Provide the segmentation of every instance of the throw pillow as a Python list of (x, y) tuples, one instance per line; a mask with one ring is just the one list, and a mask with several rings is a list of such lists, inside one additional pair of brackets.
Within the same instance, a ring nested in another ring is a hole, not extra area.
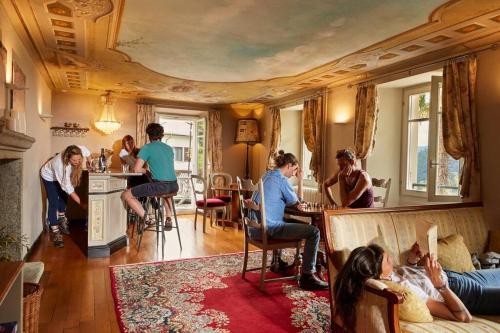
[(393, 281), (379, 280), (383, 283), (388, 286), (388, 288), (404, 296), (404, 300), (402, 304), (399, 305), (399, 319), (406, 321), (420, 323), (425, 323), (432, 322), (433, 318), (428, 308), (424, 302), (411, 290)]
[(445, 238), (438, 240), (438, 260), (442, 267), (445, 269), (460, 273), (474, 271), (475, 269), (472, 262), (470, 253), (465, 244), (462, 236), (457, 234), (453, 234)]
[(489, 233), (489, 251), (500, 253), (500, 230), (491, 230)]

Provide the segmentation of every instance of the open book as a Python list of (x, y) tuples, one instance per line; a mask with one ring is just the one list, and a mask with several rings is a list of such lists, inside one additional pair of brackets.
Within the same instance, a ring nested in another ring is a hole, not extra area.
[(416, 232), (416, 240), (420, 247), (420, 249), (423, 255), (429, 253), (437, 259), (438, 254), (437, 251), (437, 246), (438, 234), (437, 225), (423, 220), (421, 220), (416, 222), (415, 226)]

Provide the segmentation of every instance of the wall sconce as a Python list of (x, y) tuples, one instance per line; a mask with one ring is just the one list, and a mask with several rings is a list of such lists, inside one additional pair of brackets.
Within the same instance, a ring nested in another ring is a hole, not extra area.
[(246, 143), (246, 164), (245, 179), (249, 179), (249, 170), (248, 153), (250, 144), (254, 144), (260, 142), (259, 128), (257, 119), (239, 119), (238, 121), (235, 142), (238, 143)]
[(103, 106), (99, 120), (94, 123), (95, 127), (99, 130), (103, 132), (108, 135), (117, 130), (122, 126), (116, 119), (114, 114), (113, 101), (111, 98), (110, 91), (106, 91), (106, 94), (101, 96), (101, 100)]

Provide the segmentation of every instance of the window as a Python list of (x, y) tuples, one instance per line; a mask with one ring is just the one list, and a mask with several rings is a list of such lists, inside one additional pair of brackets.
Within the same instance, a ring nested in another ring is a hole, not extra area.
[(443, 144), (441, 125), (441, 108), (442, 78), (433, 76), (431, 84), (408, 88), (404, 90), (404, 110), (402, 174), (402, 193), (408, 195), (414, 195), (426, 197), (431, 201), (452, 201), (457, 199), (459, 194), (459, 185), (460, 161), (455, 160), (446, 153)]
[(303, 120), (303, 106), (301, 104), (281, 109), (281, 140), (279, 149), (283, 149), (284, 151), (293, 153), (297, 158), (303, 171), (304, 186), (311, 187), (316, 187), (316, 182), (309, 167), (310, 161), (313, 153), (309, 151), (304, 141)]
[(407, 130), (407, 152), (406, 181), (406, 190), (426, 192), (428, 180), (427, 170), (429, 131), (430, 94), (430, 92), (427, 88), (408, 91), (406, 99), (408, 106), (406, 126)]
[(183, 156), (183, 148), (181, 147), (172, 147), (174, 148), (175, 160), (175, 161), (182, 162), (184, 161)]

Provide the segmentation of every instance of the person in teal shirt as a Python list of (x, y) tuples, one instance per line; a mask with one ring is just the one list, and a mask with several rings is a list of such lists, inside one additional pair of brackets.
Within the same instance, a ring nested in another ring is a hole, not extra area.
[[(164, 129), (159, 123), (149, 123), (146, 129), (150, 142), (142, 147), (139, 152), (134, 168), (133, 172), (148, 173), (144, 167), (146, 162), (152, 177), (150, 182), (133, 187), (127, 190), (122, 194), (122, 198), (127, 204), (136, 214), (144, 219), (147, 227), (149, 225), (145, 211), (141, 204), (137, 198), (177, 192), (179, 188), (174, 167), (174, 152), (172, 147), (160, 141), (164, 135)], [(172, 228), (171, 213), (172, 203), (169, 198), (166, 207), (166, 217), (165, 228)]]

